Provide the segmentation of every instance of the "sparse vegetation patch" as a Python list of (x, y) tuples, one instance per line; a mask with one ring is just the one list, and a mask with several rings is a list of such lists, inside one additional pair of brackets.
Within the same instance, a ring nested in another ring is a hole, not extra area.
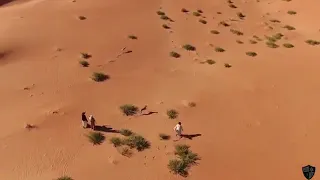
[(315, 45), (319, 45), (320, 43), (320, 41), (312, 40), (310, 39), (305, 41), (307, 44), (315, 46)]
[(181, 56), (180, 54), (174, 51), (171, 51), (170, 54), (171, 57), (178, 58)]
[(289, 10), (287, 13), (290, 15), (294, 15), (297, 14), (296, 11)]
[(139, 151), (142, 151), (150, 147), (150, 143), (143, 137), (139, 135), (134, 135), (136, 134), (129, 136), (128, 138), (123, 141), (123, 143), (131, 148), (135, 148)]
[(246, 55), (253, 57), (257, 56), (257, 53), (250, 51), (245, 53), (247, 54)]
[(224, 64), (225, 68), (231, 68), (233, 66), (231, 64), (227, 63)]
[(208, 22), (203, 19), (199, 19), (199, 22), (203, 24), (208, 24), (206, 23)]
[(270, 19), (270, 22), (277, 23), (281, 23), (281, 21), (276, 19)]
[(273, 42), (269, 41), (267, 43), (266, 41), (266, 45), (271, 48), (278, 48), (279, 46)]
[(243, 44), (243, 41), (239, 40), (237, 40), (235, 41), (239, 44)]
[(89, 65), (89, 63), (88, 62), (84, 60), (80, 60), (79, 63), (81, 65), (84, 67), (88, 67)]
[(213, 34), (220, 34), (220, 32), (216, 30), (211, 30), (210, 33)]
[(237, 12), (237, 16), (241, 19), (245, 18), (245, 15), (243, 13), (239, 12)]
[(218, 52), (224, 52), (225, 50), (223, 48), (219, 47), (215, 47), (215, 51)]
[(183, 8), (182, 7), (181, 12), (188, 13), (189, 11), (187, 9)]
[(164, 134), (165, 133), (160, 133), (159, 136), (160, 140), (169, 140), (170, 139), (170, 135)]
[(197, 49), (195, 47), (189, 44), (186, 44), (182, 46), (183, 48), (184, 49), (190, 51), (194, 51)]
[(168, 111), (167, 109), (167, 115), (169, 119), (176, 119), (177, 118), (179, 113), (177, 111), (173, 109), (169, 109)]
[(210, 59), (206, 60), (206, 63), (210, 65), (212, 65), (216, 63), (214, 60)]
[(56, 179), (57, 180), (73, 180), (71, 177), (67, 176), (63, 176)]
[(139, 110), (139, 108), (134, 105), (130, 104), (127, 104), (120, 106), (120, 109), (125, 116), (132, 116), (136, 114)]
[(251, 44), (257, 44), (257, 41), (250, 39), (249, 42)]
[(113, 137), (110, 139), (110, 143), (113, 144), (114, 147), (117, 147), (122, 145), (122, 140), (118, 137)]
[(288, 25), (284, 25), (286, 26), (282, 27), (288, 30), (295, 30), (295, 27)]
[(243, 32), (239, 31), (240, 30), (230, 29), (230, 33), (231, 32), (234, 34), (239, 35), (237, 36), (243, 35)]
[(289, 43), (285, 43), (282, 45), (286, 48), (293, 48), (295, 46)]
[(102, 143), (105, 139), (105, 136), (100, 132), (91, 132), (87, 135), (86, 135), (89, 141), (90, 142), (94, 145), (98, 145)]
[(157, 14), (161, 16), (166, 14), (164, 13), (166, 12), (159, 11), (157, 11)]
[(129, 35), (128, 38), (131, 39), (135, 40), (138, 39), (137, 36), (133, 35)]
[(131, 130), (127, 129), (122, 129), (119, 131), (121, 135), (125, 136), (129, 136), (133, 135), (133, 132)]
[(220, 21), (219, 24), (220, 25), (227, 27), (230, 26), (229, 24), (224, 21)]
[(202, 15), (198, 12), (193, 12), (192, 14), (197, 17)]
[(162, 27), (165, 29), (170, 29), (170, 28), (167, 24), (163, 24)]
[(109, 79), (109, 76), (103, 73), (99, 72), (94, 72), (92, 75), (91, 79), (97, 82), (101, 82), (106, 80)]

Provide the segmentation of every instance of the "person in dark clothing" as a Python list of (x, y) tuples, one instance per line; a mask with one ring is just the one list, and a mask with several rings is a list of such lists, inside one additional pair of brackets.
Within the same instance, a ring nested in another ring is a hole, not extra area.
[(87, 128), (88, 122), (87, 118), (85, 113), (87, 112), (82, 112), (82, 126), (83, 128)]

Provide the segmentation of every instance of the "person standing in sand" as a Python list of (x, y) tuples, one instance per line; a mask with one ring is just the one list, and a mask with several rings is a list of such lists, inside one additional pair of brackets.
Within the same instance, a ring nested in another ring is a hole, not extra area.
[(93, 116), (94, 115), (90, 115), (89, 117), (90, 125), (93, 130), (95, 130), (95, 123), (96, 125), (95, 120)]
[(85, 113), (87, 112), (82, 112), (82, 126), (83, 128), (87, 128), (88, 121), (86, 116)]
[(181, 122), (177, 122), (179, 123), (174, 127), (174, 131), (176, 132), (176, 136), (179, 136), (181, 140), (182, 136), (183, 128), (181, 124)]

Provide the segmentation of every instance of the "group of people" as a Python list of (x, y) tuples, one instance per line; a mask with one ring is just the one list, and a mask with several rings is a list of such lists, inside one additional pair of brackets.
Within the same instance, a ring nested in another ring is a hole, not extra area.
[[(183, 130), (182, 124), (181, 122), (177, 122), (179, 123), (175, 125), (174, 130), (176, 134), (176, 137), (177, 135), (180, 139), (182, 138), (182, 134)], [(87, 128), (88, 126), (88, 120), (86, 116), (86, 112), (82, 112), (82, 126), (83, 128)], [(90, 115), (89, 118), (90, 124), (90, 128), (94, 130), (96, 129), (96, 122), (94, 117), (92, 116), (94, 115)]]
[[(82, 126), (83, 128), (87, 128), (88, 126), (88, 120), (86, 116), (86, 112), (82, 112)], [(90, 124), (90, 128), (94, 130), (96, 129), (96, 122), (94, 117), (92, 116), (94, 115), (90, 115), (89, 118)]]

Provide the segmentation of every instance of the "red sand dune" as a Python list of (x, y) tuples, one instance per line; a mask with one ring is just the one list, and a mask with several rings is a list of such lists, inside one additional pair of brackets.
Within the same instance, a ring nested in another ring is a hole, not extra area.
[[(76, 180), (99, 179), (138, 180), (171, 180), (184, 178), (169, 172), (168, 161), (173, 158), (174, 144), (187, 143), (201, 158), (198, 165), (190, 168), (188, 179), (260, 180), (281, 179), (299, 180), (304, 178), (300, 167), (309, 164), (318, 167), (320, 146), (318, 139), (320, 90), (319, 77), (319, 47), (305, 43), (306, 39), (320, 40), (320, 25), (316, 19), (320, 14), (318, 10), (320, 2), (315, 0), (304, 1), (234, 0), (235, 8), (230, 8), (225, 0), (214, 1), (168, 0), (157, 1), (143, 0), (124, 1), (86, 0), (37, 0), (12, 2), (0, 0), (0, 115), (0, 179), (13, 180), (51, 180), (66, 174)], [(116, 129), (127, 128), (143, 136), (151, 142), (151, 148), (142, 152), (135, 152), (131, 158), (123, 157), (109, 142), (109, 138), (120, 135), (112, 133), (105, 133), (106, 141), (98, 146), (92, 146), (84, 135), (92, 130), (81, 128), (80, 115), (82, 111), (95, 115), (98, 125), (106, 125)], [(183, 138), (179, 142), (159, 140), (158, 133), (174, 135), (172, 128), (179, 120), (183, 123), (185, 133), (202, 135), (191, 140)], [(148, 116), (124, 117), (119, 110), (119, 105), (131, 103), (141, 107), (147, 104), (150, 110), (160, 112)], [(279, 48), (268, 48), (265, 36), (271, 36), (277, 33), (283, 33), (282, 40), (275, 41)], [(111, 76), (106, 82), (96, 83), (89, 78), (93, 72), (103, 72)], [(88, 68), (81, 67), (78, 62), (82, 52), (91, 54)], [(166, 110), (174, 108), (180, 113), (176, 120), (167, 119)], [(162, 20), (156, 13), (161, 8), (174, 22)], [(185, 44), (191, 44), (196, 47), (196, 52), (188, 52), (181, 47)], [(132, 52), (116, 58), (124, 47)], [(174, 59), (168, 55), (173, 50), (182, 56)], [(38, 127), (29, 131), (23, 127), (28, 123)], [(184, 105), (188, 101), (196, 102), (196, 107), (191, 108)], [(231, 33), (230, 28), (244, 32), (241, 36)], [(203, 11), (201, 18), (191, 14), (199, 9)], [(254, 35), (260, 38), (256, 43), (248, 43)], [(249, 51), (256, 52), (258, 56), (250, 57), (245, 54)], [(212, 66), (202, 62), (208, 59), (216, 61)], [(220, 20), (229, 23), (229, 28), (219, 25)], [(246, 17), (240, 20), (236, 12), (242, 12)], [(284, 48), (283, 43), (291, 43), (294, 48)], [(294, 26), (295, 30), (285, 30), (284, 25)], [(226, 52), (216, 52), (215, 47), (222, 47)], [(137, 40), (127, 39), (130, 34), (137, 36)], [(287, 14), (288, 10), (297, 11), (295, 15)], [(172, 29), (163, 29), (162, 24), (167, 24)], [(277, 19), (281, 23), (272, 23), (269, 19)], [(218, 30), (220, 34), (211, 34), (210, 30)], [(182, 8), (189, 9), (189, 13), (180, 12)], [(226, 69), (223, 63), (229, 63), (232, 67)], [(205, 19), (207, 24), (200, 23), (198, 19)], [(78, 16), (85, 16), (86, 20), (79, 20)]]

